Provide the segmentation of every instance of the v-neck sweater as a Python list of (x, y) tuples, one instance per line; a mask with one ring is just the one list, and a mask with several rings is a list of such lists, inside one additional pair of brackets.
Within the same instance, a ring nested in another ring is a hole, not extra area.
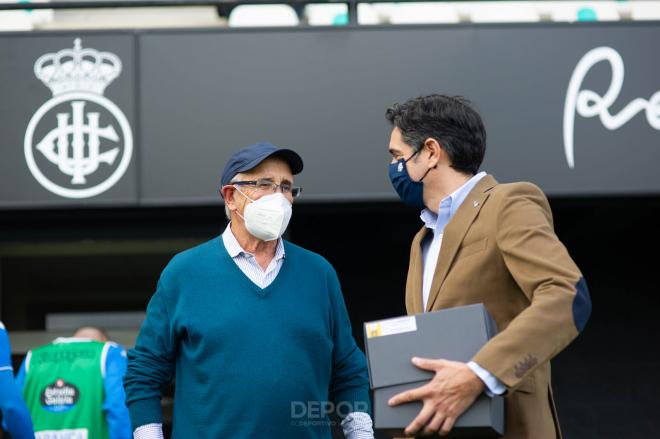
[(337, 276), (331, 265), (321, 256), (285, 241), (286, 258), (276, 279), (263, 289), (252, 282), (234, 262), (219, 237), (175, 256), (162, 273), (134, 349), (129, 352), (129, 362), (125, 382), (127, 401), (134, 427), (162, 421), (160, 402), (161, 389), (176, 377), (172, 438), (210, 437), (331, 438), (329, 419), (321, 411), (332, 404), (345, 410), (344, 415), (353, 411), (370, 411), (365, 357), (355, 343)]

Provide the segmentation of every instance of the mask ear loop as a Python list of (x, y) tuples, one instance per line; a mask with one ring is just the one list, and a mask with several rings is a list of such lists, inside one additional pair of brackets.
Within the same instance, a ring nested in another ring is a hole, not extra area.
[(437, 165), (433, 167), (428, 169), (425, 173), (420, 179), (421, 180), (417, 180), (420, 182), (424, 181), (423, 180), (430, 171), (431, 170), (436, 168), (437, 166)]
[(404, 164), (408, 164), (406, 163), (410, 160), (416, 155), (420, 152), (420, 150), (416, 150), (409, 158), (404, 160)]
[[(232, 185), (236, 190), (248, 200), (251, 202), (254, 202), (254, 200), (253, 200), (241, 191), (236, 185)], [(237, 208), (236, 213), (239, 217), (245, 221), (245, 220), (244, 216), (240, 214), (240, 213)]]
[[(428, 169), (424, 174), (417, 182), (422, 182), (423, 180), (430, 171), (431, 170), (437, 168), (437, 165), (435, 165), (435, 166)], [(404, 160), (404, 164), (405, 164), (421, 151), (421, 148), (420, 148), (411, 155), (408, 159)]]

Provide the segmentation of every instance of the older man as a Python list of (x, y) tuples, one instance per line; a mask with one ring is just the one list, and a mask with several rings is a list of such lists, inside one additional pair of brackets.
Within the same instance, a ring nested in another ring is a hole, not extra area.
[(129, 365), (125, 380), (127, 399), (136, 438), (162, 438), (160, 400), (162, 388), (176, 377), (172, 438), (331, 438), (329, 411), (343, 417), (342, 426), (348, 438), (373, 438), (365, 357), (355, 344), (336, 273), (326, 259), (281, 239), (291, 216), (293, 199), (300, 194), (301, 188), (293, 186), (293, 176), (302, 170), (303, 162), (297, 153), (264, 142), (240, 150), (229, 159), (222, 174), (221, 189), (230, 223), (221, 236), (175, 256), (162, 273), (134, 350), (129, 352)]

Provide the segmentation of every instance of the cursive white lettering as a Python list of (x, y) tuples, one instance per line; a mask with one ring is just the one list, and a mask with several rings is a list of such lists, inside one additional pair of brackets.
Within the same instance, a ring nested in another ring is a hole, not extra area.
[[(647, 101), (641, 98), (634, 99), (617, 114), (610, 114), (608, 110), (618, 97), (624, 81), (624, 64), (620, 55), (615, 49), (608, 47), (598, 47), (590, 51), (580, 60), (572, 74), (567, 91), (564, 108), (563, 129), (564, 148), (568, 165), (572, 170), (574, 166), (574, 128), (576, 111), (580, 116), (587, 118), (598, 116), (605, 127), (610, 130), (616, 130), (625, 124), (639, 112), (644, 111), (649, 125), (655, 129), (660, 131), (660, 91), (658, 91)], [(592, 67), (602, 61), (608, 61), (612, 70), (612, 78), (609, 88), (603, 96), (591, 90), (580, 90), (585, 77)]]

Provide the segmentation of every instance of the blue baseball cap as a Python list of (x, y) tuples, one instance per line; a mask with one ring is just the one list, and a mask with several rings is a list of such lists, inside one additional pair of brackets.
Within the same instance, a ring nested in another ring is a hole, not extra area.
[(236, 174), (250, 170), (256, 167), (267, 158), (274, 156), (281, 158), (288, 163), (294, 175), (300, 173), (303, 168), (303, 163), (302, 159), (295, 151), (288, 149), (281, 149), (270, 143), (265, 142), (261, 142), (243, 148), (232, 155), (226, 164), (221, 177), (221, 186), (227, 185)]

